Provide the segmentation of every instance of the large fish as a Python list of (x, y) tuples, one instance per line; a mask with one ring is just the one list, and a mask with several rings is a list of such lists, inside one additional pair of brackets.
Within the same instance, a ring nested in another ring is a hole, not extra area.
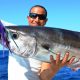
[(5, 26), (5, 27), (2, 25), (0, 25), (0, 42), (2, 42), (2, 40), (5, 42), (5, 46), (12, 52), (18, 55), (26, 58), (30, 57), (35, 58), (42, 61), (49, 62), (50, 62), (50, 55), (53, 55), (55, 59), (56, 53), (60, 52), (58, 53), (61, 53), (61, 60), (66, 52), (70, 52), (70, 57), (75, 56), (76, 56), (76, 62), (80, 57), (80, 32), (73, 31), (56, 28), (44, 27), (39, 27), (23, 26)]

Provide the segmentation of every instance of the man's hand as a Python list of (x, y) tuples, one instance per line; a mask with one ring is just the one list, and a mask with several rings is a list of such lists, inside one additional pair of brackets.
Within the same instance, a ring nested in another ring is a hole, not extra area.
[(56, 56), (56, 60), (55, 61), (52, 55), (50, 57), (50, 61), (52, 62), (48, 63), (43, 63), (41, 68), (40, 75), (40, 79), (43, 80), (51, 80), (53, 76), (57, 73), (58, 70), (64, 66), (68, 66), (68, 65), (72, 64), (73, 60), (74, 62), (75, 57), (73, 57), (69, 60), (68, 61), (69, 55), (69, 53), (66, 53), (63, 58), (64, 59), (60, 60), (60, 55), (59, 52)]

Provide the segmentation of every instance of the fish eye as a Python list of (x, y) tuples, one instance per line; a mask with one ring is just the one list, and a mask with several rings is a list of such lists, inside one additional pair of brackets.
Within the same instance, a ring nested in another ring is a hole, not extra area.
[(13, 33), (12, 36), (13, 39), (17, 39), (18, 38), (18, 34), (17, 33)]

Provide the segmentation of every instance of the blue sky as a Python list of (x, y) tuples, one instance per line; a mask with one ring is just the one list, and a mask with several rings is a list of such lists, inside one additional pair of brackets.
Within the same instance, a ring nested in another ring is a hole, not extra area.
[(48, 21), (46, 25), (47, 26), (52, 27), (56, 27), (61, 28), (75, 30), (80, 31), (80, 0), (0, 0), (0, 19), (10, 22), (14, 24), (21, 25), (27, 25), (28, 23), (26, 18), (28, 14), (29, 9), (33, 6), (37, 4), (43, 5), (47, 10), (48, 12)]

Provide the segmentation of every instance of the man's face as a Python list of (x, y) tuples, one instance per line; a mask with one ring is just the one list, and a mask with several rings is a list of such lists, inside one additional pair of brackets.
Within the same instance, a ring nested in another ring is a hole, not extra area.
[(35, 26), (33, 27), (38, 26), (44, 26), (46, 23), (47, 19), (45, 17), (45, 10), (43, 8), (39, 7), (34, 7), (33, 9), (32, 7), (30, 14), (31, 12), (30, 16), (26, 17), (28, 18), (28, 22), (30, 26)]

